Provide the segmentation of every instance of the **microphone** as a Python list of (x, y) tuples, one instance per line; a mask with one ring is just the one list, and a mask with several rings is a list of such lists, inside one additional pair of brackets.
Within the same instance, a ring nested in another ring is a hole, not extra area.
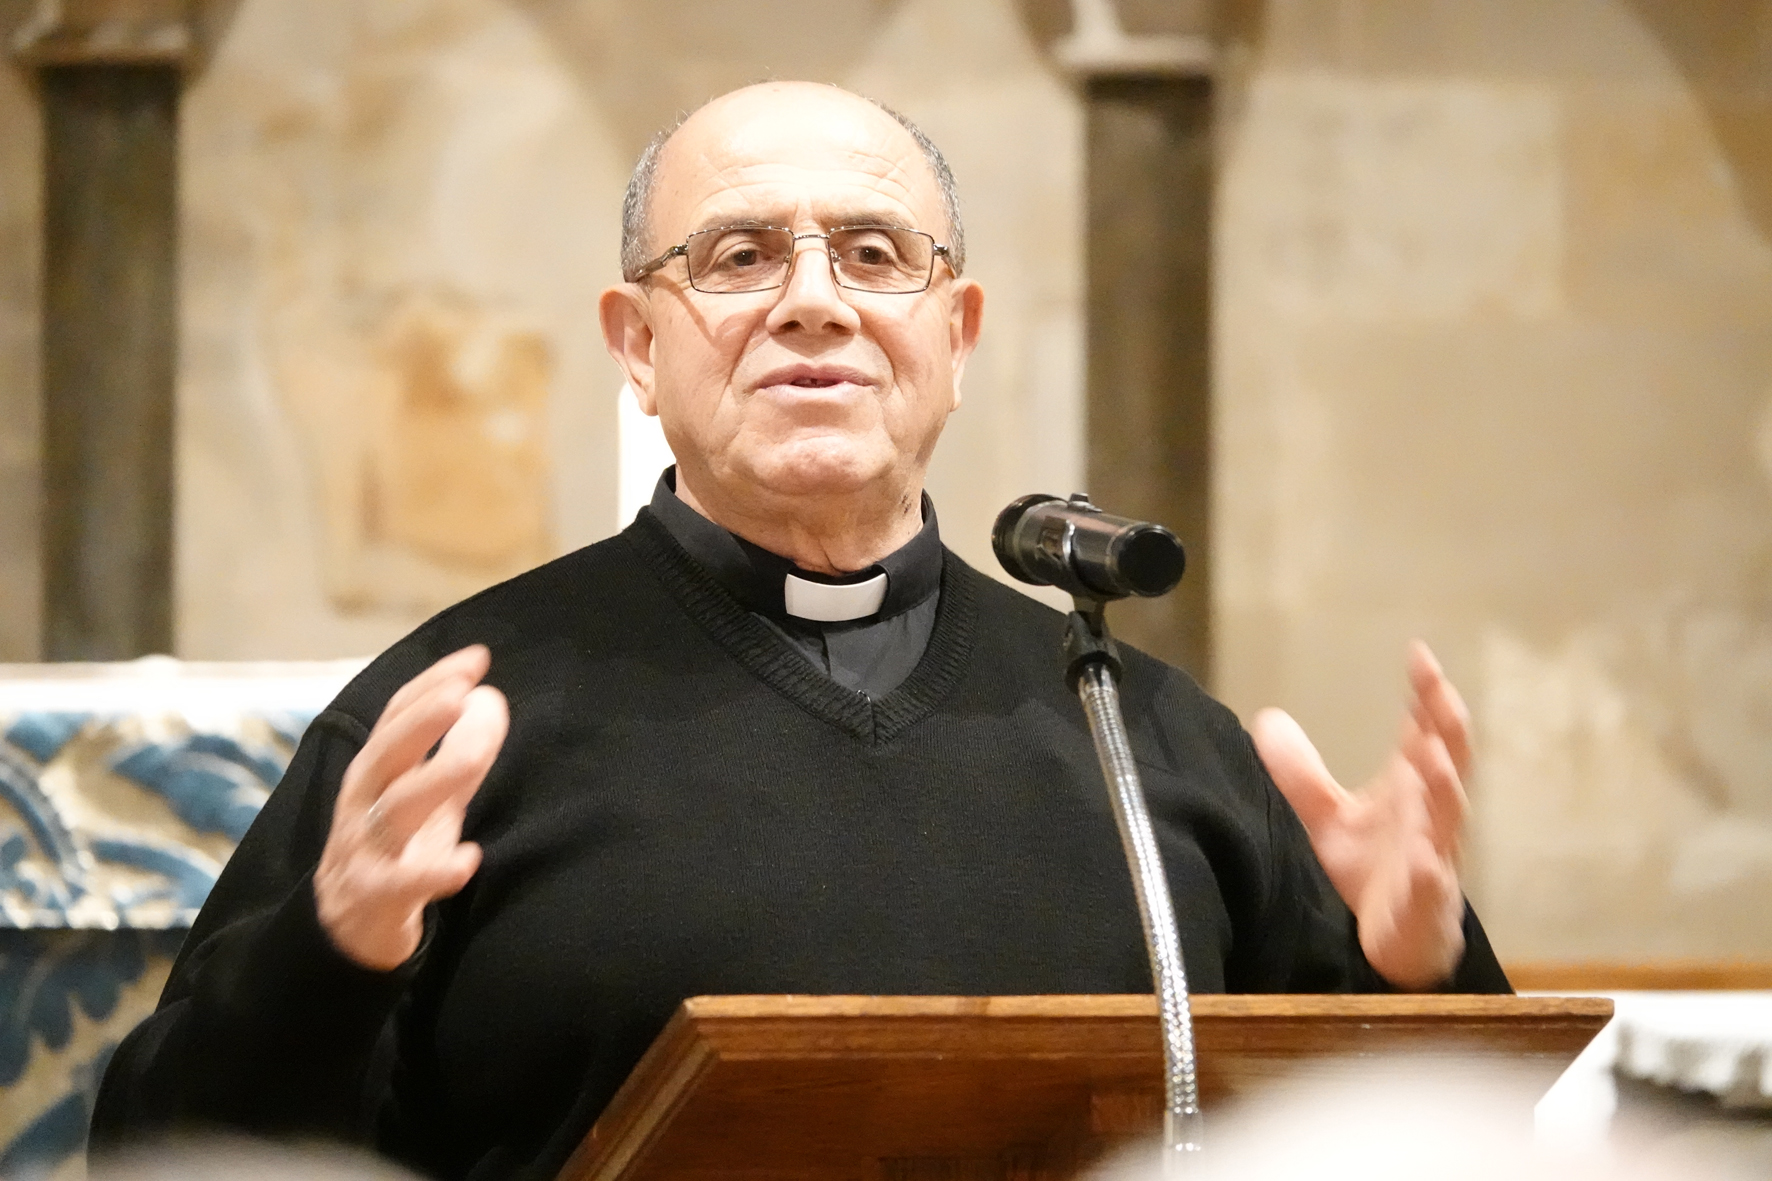
[(1004, 568), (1016, 579), (1035, 585), (1053, 585), (1076, 596), (1102, 601), (1134, 595), (1151, 598), (1168, 592), (1182, 580), (1186, 557), (1180, 541), (1165, 526), (1109, 515), (1092, 505), (1085, 494), (1077, 493), (1068, 500), (1048, 494), (1031, 494), (1015, 500), (998, 515), (992, 531), (992, 548)]

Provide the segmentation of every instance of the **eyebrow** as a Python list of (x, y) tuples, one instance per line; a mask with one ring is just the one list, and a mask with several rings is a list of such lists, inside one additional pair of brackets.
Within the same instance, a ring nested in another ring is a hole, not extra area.
[(697, 226), (691, 233), (720, 229), (744, 229), (783, 228), (778, 221), (757, 217), (738, 217), (736, 218), (712, 218)]
[[(828, 218), (821, 218), (820, 222), (825, 228), (872, 226), (894, 229), (914, 230), (915, 228), (898, 215), (860, 209), (852, 209)], [(736, 229), (784, 228), (781, 219), (774, 220), (763, 217), (715, 217), (696, 227), (695, 232), (729, 228)]]
[(851, 210), (830, 219), (827, 225), (835, 227), (854, 226), (874, 226), (889, 228), (910, 230), (915, 228), (899, 216), (888, 214), (883, 214), (877, 211)]

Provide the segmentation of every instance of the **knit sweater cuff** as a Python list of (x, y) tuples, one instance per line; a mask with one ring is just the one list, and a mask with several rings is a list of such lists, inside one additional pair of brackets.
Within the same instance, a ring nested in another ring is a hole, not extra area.
[(212, 964), (203, 989), (219, 1004), (212, 1010), (222, 1018), (210, 1030), (212, 1037), (233, 1041), (231, 1058), (242, 1062), (257, 1050), (277, 1056), (294, 1051), (316, 1071), (356, 1070), (368, 1059), (378, 1035), (422, 963), (434, 922), (427, 911), (426, 936), (416, 954), (388, 973), (366, 968), (347, 957), (333, 943), (319, 922), (311, 873), (303, 877), (254, 938), (242, 941), (241, 953), (233, 964)]

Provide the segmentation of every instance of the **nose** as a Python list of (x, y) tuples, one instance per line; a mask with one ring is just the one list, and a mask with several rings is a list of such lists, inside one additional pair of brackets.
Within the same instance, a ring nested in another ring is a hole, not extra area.
[(859, 327), (859, 316), (844, 299), (835, 281), (834, 270), (827, 243), (820, 238), (807, 238), (797, 242), (788, 279), (768, 318), (767, 325), (771, 332), (803, 331), (815, 333), (832, 332), (855, 332)]

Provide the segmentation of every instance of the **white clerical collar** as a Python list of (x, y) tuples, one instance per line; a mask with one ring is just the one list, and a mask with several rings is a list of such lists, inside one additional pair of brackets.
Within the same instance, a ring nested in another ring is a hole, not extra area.
[(784, 578), (784, 607), (787, 615), (815, 622), (841, 622), (871, 616), (879, 610), (886, 596), (889, 576), (883, 572), (868, 579), (854, 583), (834, 584), (808, 580), (789, 573)]

